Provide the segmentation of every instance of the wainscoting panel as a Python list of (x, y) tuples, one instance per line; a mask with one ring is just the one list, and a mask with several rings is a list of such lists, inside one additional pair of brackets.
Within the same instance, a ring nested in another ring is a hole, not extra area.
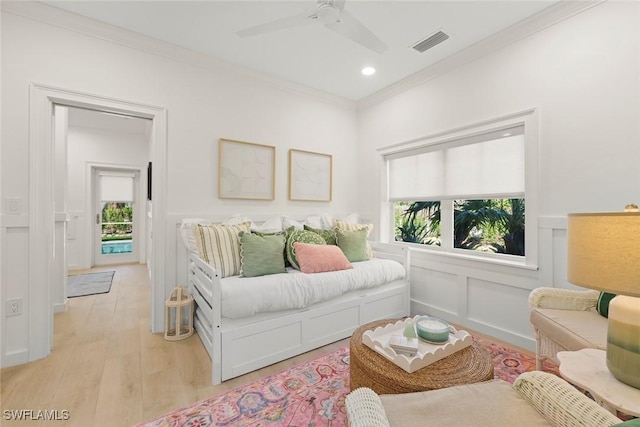
[(446, 272), (414, 266), (411, 266), (411, 300), (422, 304), (439, 313), (444, 313), (455, 317), (459, 316), (458, 309), (458, 275)]
[(467, 297), (468, 304), (467, 320), (477, 325), (482, 325), (486, 328), (500, 329), (525, 338), (530, 336), (528, 300), (529, 290), (493, 282), (469, 278)]
[(538, 218), (538, 268), (512, 266), (472, 260), (414, 248), (410, 249), (411, 269), (411, 315), (428, 314), (441, 317), (462, 327), (466, 327), (533, 351), (535, 344), (529, 322), (528, 296), (531, 290), (543, 286), (562, 288), (577, 288), (566, 281), (566, 217), (551, 216)]

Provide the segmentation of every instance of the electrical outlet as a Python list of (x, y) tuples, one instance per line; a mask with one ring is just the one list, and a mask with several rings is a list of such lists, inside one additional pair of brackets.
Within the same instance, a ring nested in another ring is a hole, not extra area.
[(6, 305), (6, 317), (21, 315), (22, 313), (22, 298), (18, 299), (7, 300)]

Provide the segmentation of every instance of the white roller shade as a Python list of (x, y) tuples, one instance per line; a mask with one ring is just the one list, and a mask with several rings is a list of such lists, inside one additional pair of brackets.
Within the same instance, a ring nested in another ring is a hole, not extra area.
[[(523, 128), (519, 127), (470, 138), (466, 140), (458, 140), (432, 146), (416, 148), (404, 153), (395, 153), (387, 157), (388, 171), (389, 200), (403, 200), (407, 201), (475, 198), (487, 198), (524, 195), (525, 186), (524, 171), (525, 160), (524, 155), (525, 150)], [(507, 133), (511, 136), (501, 136)]]
[(130, 174), (101, 174), (99, 175), (100, 179), (100, 193), (102, 201), (121, 202), (134, 202), (134, 175)]

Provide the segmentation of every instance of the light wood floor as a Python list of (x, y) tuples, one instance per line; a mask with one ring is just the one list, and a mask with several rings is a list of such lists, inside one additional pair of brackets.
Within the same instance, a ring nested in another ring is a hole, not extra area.
[[(152, 419), (169, 411), (215, 395), (327, 353), (349, 344), (347, 339), (251, 373), (216, 386), (211, 386), (211, 362), (205, 349), (196, 335), (181, 341), (171, 342), (164, 340), (163, 335), (150, 334), (150, 285), (145, 265), (130, 264), (72, 272), (79, 273), (116, 270), (110, 293), (69, 299), (67, 312), (54, 315), (54, 350), (48, 358), (27, 364), (0, 370), (0, 426), (13, 426), (63, 425), (68, 426), (130, 426), (138, 422)], [(43, 422), (7, 421), (4, 417), (4, 410), (69, 410), (70, 420)]]

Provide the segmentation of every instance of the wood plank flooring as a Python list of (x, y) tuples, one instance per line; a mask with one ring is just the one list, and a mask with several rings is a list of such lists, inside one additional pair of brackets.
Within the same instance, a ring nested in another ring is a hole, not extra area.
[[(72, 272), (72, 274), (116, 270), (110, 293), (69, 299), (68, 311), (54, 315), (54, 348), (49, 357), (28, 364), (0, 369), (0, 426), (130, 426), (138, 422), (152, 419), (169, 411), (215, 395), (328, 353), (349, 343), (347, 339), (228, 381), (216, 386), (211, 386), (211, 361), (197, 334), (183, 341), (165, 341), (162, 334), (150, 334), (150, 286), (146, 265), (128, 264)], [(14, 421), (5, 419), (4, 410), (49, 410), (68, 411), (70, 419), (66, 421)]]

